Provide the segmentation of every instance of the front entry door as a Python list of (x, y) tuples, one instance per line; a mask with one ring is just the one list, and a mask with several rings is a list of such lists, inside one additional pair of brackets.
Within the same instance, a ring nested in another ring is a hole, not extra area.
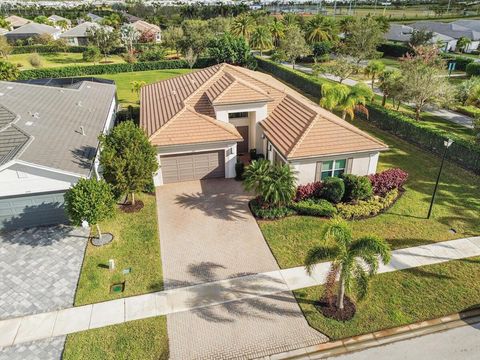
[(249, 127), (247, 126), (238, 126), (236, 129), (240, 134), (243, 138), (243, 141), (237, 143), (237, 152), (239, 155), (248, 153), (249, 149), (248, 147), (249, 139)]

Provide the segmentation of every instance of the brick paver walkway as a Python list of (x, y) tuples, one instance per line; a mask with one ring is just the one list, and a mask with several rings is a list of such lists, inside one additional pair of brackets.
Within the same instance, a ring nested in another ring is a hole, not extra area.
[[(25, 230), (17, 230), (0, 234), (0, 319), (10, 318), (56, 310), (72, 306), (87, 241), (88, 231), (82, 228), (75, 228), (62, 226), (32, 228)], [(23, 344), (0, 351), (0, 359), (60, 359), (66, 337), (60, 337), (55, 339), (28, 344)]]
[[(244, 191), (241, 183), (233, 180), (218, 179), (214, 180), (188, 182), (163, 186), (157, 189), (157, 201), (163, 270), (166, 289), (212, 282), (246, 275), (279, 270), (277, 264), (248, 208), (249, 197)], [(272, 352), (284, 351), (296, 347), (300, 344), (312, 344), (327, 341), (326, 337), (310, 328), (291, 292), (285, 291), (279, 299), (273, 296), (226, 303), (209, 308), (205, 308), (167, 315), (167, 323), (171, 359), (213, 359), (262, 356)]]

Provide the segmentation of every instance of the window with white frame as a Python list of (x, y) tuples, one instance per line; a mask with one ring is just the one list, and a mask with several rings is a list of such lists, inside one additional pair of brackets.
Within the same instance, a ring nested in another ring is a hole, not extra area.
[(338, 159), (340, 160), (336, 160), (326, 161), (322, 162), (321, 175), (321, 180), (322, 180), (328, 177), (338, 177), (344, 173), (346, 168), (346, 163), (347, 163), (346, 159)]

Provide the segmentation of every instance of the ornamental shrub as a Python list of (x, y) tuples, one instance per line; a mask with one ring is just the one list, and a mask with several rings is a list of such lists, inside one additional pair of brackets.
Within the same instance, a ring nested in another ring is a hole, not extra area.
[(139, 54), (138, 59), (140, 61), (156, 61), (163, 60), (166, 56), (166, 52), (164, 48), (158, 47), (156, 48), (150, 49), (143, 52)]
[(373, 194), (372, 185), (369, 178), (365, 176), (359, 176), (351, 174), (346, 174), (342, 176), (345, 186), (345, 193), (342, 201), (351, 202), (355, 202), (359, 200), (364, 200), (370, 198)]
[(96, 62), (100, 60), (101, 56), (100, 49), (99, 51), (98, 47), (93, 46), (89, 46), (82, 54), (82, 57), (84, 61), (89, 62)]
[(39, 54), (37, 53), (32, 53), (28, 58), (29, 63), (33, 66), (33, 67), (38, 68), (42, 66), (42, 60)]
[(337, 210), (339, 215), (343, 218), (348, 220), (359, 219), (370, 217), (377, 215), (391, 206), (395, 202), (399, 195), (398, 189), (393, 189), (386, 193), (385, 196), (375, 196), (367, 200), (360, 200), (358, 203), (354, 204), (341, 203), (336, 205)]
[(316, 181), (318, 182), (309, 183), (305, 185), (299, 185), (297, 188), (296, 195), (294, 201), (298, 202), (307, 199), (314, 197), (319, 197), (322, 184), (320, 181)]
[(327, 178), (323, 181), (323, 185), (320, 193), (320, 197), (329, 201), (336, 204), (340, 202), (344, 196), (345, 190), (345, 184), (341, 178), (333, 177), (329, 177), (331, 178)]
[(260, 219), (265, 219), (270, 220), (282, 218), (294, 214), (294, 210), (293, 210), (286, 206), (272, 206), (274, 207), (269, 206), (259, 198), (255, 198), (250, 203), (250, 208), (254, 216)]
[(396, 168), (392, 168), (379, 173), (374, 174), (369, 176), (373, 189), (375, 195), (383, 196), (391, 190), (396, 189), (402, 189), (404, 184), (408, 178), (408, 173), (400, 169)]
[(471, 63), (466, 66), (466, 72), (468, 76), (480, 76), (480, 63), (478, 62), (474, 62), (476, 63)]
[(337, 210), (333, 204), (324, 199), (314, 199), (311, 198), (297, 202), (292, 203), (291, 208), (299, 214), (304, 215), (317, 216), (330, 217), (334, 216), (337, 212)]

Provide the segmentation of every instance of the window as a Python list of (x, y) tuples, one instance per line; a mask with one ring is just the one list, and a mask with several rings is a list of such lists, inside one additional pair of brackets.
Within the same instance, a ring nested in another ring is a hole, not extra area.
[(229, 119), (238, 118), (243, 118), (248, 117), (248, 112), (237, 112), (235, 113), (230, 113), (228, 114), (229, 118)]
[(346, 159), (340, 159), (342, 160), (338, 160), (324, 161), (322, 164), (321, 174), (321, 178), (322, 180), (328, 177), (338, 177), (344, 173), (345, 172), (346, 164)]

